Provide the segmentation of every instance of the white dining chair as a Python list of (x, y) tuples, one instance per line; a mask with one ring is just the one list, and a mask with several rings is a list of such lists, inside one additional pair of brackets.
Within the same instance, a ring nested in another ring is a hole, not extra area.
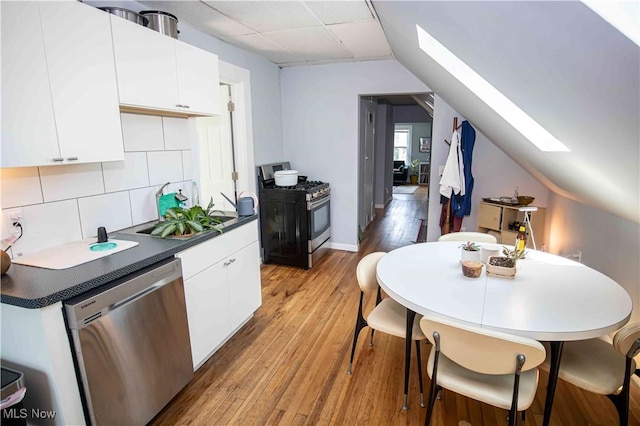
[(545, 360), (546, 351), (542, 344), (534, 340), (442, 319), (424, 316), (419, 323), (424, 333), (433, 345), (427, 365), (427, 372), (431, 379), (425, 422), (426, 426), (430, 424), (437, 393), (443, 388), (459, 394), (509, 411), (508, 421), (510, 426), (516, 425), (518, 412), (522, 413), (523, 423), (525, 419), (525, 410), (530, 407), (534, 399), (537, 387), (539, 374), (537, 367)]
[(497, 243), (497, 239), (492, 235), (486, 233), (476, 232), (454, 232), (442, 235), (438, 238), (438, 242), (447, 241), (454, 241), (467, 242), (467, 241), (479, 243)]
[[(363, 257), (357, 265), (356, 277), (361, 291), (349, 366), (347, 374), (352, 375), (352, 366), (359, 334), (363, 328), (367, 326), (371, 329), (370, 346), (373, 346), (373, 336), (375, 330), (395, 336), (407, 339), (407, 308), (389, 297), (381, 298), (381, 290), (376, 277), (376, 267), (379, 261), (386, 253), (382, 252), (374, 252)], [(427, 340), (420, 328), (419, 321), (420, 317), (416, 316), (413, 325), (411, 338), (415, 343), (418, 366), (418, 370), (420, 393), (420, 405), (424, 406), (422, 371), (420, 345), (420, 341)], [(376, 305), (365, 318), (363, 311), (364, 294), (377, 290)], [(407, 372), (408, 365), (405, 366), (404, 403), (403, 410), (408, 410), (408, 382), (409, 378)], [(405, 363), (409, 360), (405, 359)]]
[[(563, 346), (558, 377), (584, 390), (598, 394), (605, 395), (613, 402), (617, 410), (621, 426), (628, 426), (629, 402), (629, 389), (631, 376), (635, 374), (640, 376), (640, 372), (634, 358), (640, 354), (640, 323), (629, 324), (617, 331), (611, 343), (599, 338), (580, 341), (565, 342)], [(548, 368), (549, 360), (543, 365)]]

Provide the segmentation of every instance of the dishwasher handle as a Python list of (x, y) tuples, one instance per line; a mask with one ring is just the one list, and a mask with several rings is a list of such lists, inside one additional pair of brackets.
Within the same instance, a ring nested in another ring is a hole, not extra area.
[(150, 293), (162, 287), (169, 283), (157, 283), (135, 294), (124, 300), (119, 301), (113, 304), (108, 307), (110, 311), (118, 308), (136, 300), (141, 298)]

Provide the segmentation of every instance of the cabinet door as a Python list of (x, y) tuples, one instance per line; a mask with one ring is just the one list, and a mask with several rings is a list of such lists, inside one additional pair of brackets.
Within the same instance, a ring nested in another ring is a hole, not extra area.
[(179, 103), (177, 84), (174, 39), (111, 14), (111, 20), (117, 77), (119, 98), (120, 104), (166, 110), (176, 110)]
[(1, 52), (2, 58), (1, 81), (2, 86), (1, 97), (1, 138), (2, 167), (31, 166), (49, 164), (54, 164), (53, 159), (61, 156), (58, 145), (44, 47), (39, 6), (37, 2), (1, 2)]
[(231, 331), (235, 329), (253, 314), (261, 304), (260, 264), (258, 243), (257, 241), (228, 257), (229, 304), (230, 308), (230, 325)]
[(501, 230), (500, 225), (502, 208), (500, 206), (496, 206), (480, 203), (478, 213), (478, 222), (477, 226), (494, 230)]
[(78, 2), (42, 2), (40, 5), (45, 48), (57, 131), (61, 155), (66, 162), (92, 162), (124, 160), (124, 151), (119, 109), (109, 14)]
[(185, 297), (194, 370), (202, 364), (210, 355), (227, 337), (229, 333), (229, 300), (227, 280), (227, 268), (222, 260), (189, 279), (185, 281)]
[(219, 77), (218, 60), (217, 55), (176, 40), (175, 45), (179, 96), (182, 107), (187, 112), (213, 115), (220, 113)]

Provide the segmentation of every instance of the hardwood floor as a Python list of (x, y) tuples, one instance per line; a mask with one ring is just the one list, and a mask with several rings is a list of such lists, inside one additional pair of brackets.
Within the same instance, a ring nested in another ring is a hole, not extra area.
[[(368, 344), (368, 329), (359, 336), (352, 376), (346, 375), (353, 335), (359, 292), (354, 272), (358, 261), (366, 254), (375, 251), (388, 251), (411, 243), (417, 236), (420, 220), (426, 218), (426, 195), (423, 190), (410, 195), (398, 194), (385, 211), (379, 211), (377, 217), (364, 234), (359, 253), (332, 250), (311, 270), (272, 265), (262, 266), (263, 304), (250, 321), (197, 371), (192, 381), (150, 424), (156, 425), (177, 424), (212, 425), (275, 425), (320, 424), (343, 425), (367, 424), (378, 425), (423, 425), (426, 409), (420, 407), (415, 352), (413, 356), (408, 411), (402, 411), (404, 340), (377, 332), (372, 348)], [(556, 393), (551, 425), (618, 425), (614, 405), (605, 397), (582, 391), (559, 380)], [(506, 412), (444, 390), (443, 400), (436, 402), (432, 425), (504, 425)], [(541, 372), (540, 385), (533, 405), (527, 412), (527, 425), (541, 425), (547, 377), (546, 372)], [(640, 425), (640, 388), (632, 385), (630, 425)], [(422, 352), (425, 361), (431, 347), (425, 344)], [(374, 298), (368, 298), (366, 313), (373, 306)], [(425, 400), (429, 381), (425, 373)]]

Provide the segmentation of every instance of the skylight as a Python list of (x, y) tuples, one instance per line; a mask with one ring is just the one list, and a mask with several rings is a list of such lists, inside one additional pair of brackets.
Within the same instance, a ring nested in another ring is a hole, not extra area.
[(636, 1), (618, 1), (586, 0), (581, 1), (636, 44), (640, 46), (640, 4)]
[(546, 152), (569, 152), (569, 148), (557, 139), (488, 82), (418, 25), (416, 25), (419, 47), (428, 55), (443, 67), (510, 124), (520, 133), (539, 149)]

